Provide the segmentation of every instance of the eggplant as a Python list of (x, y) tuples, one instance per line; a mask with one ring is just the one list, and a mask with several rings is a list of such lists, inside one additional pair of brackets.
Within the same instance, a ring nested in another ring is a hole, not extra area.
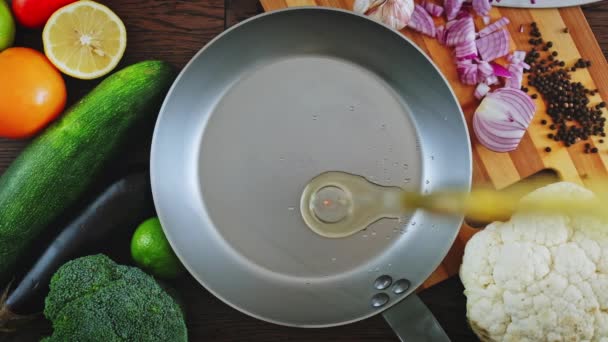
[(117, 234), (119, 229), (126, 227), (135, 228), (146, 219), (154, 215), (154, 209), (148, 173), (131, 174), (113, 183), (105, 190), (58, 234), (15, 288), (10, 292), (10, 284), (2, 296), (2, 301), (0, 309), (0, 329), (5, 330), (12, 321), (26, 319), (43, 310), (44, 298), (48, 292), (50, 280), (59, 267), (69, 260), (82, 256), (92, 247), (97, 248), (94, 244), (113, 234)]

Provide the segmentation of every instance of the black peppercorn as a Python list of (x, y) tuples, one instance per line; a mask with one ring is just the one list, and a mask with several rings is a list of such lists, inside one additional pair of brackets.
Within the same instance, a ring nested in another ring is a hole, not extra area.
[(601, 102), (597, 105), (601, 108), (607, 107), (606, 106), (606, 102), (603, 101)]
[(569, 33), (569, 30), (566, 26), (563, 30), (564, 33)]
[(555, 130), (556, 128), (555, 124), (552, 124), (548, 127), (552, 130)]
[(544, 119), (543, 119), (540, 121), (542, 125), (546, 125), (547, 121)]
[(547, 152), (551, 152), (551, 148), (550, 147), (546, 147), (545, 150)]
[(536, 94), (532, 94), (531, 97), (533, 99), (537, 99), (538, 97), (538, 95)]
[(594, 148), (591, 148), (591, 152), (593, 153), (597, 153), (598, 151), (598, 149), (596, 147), (592, 147)]

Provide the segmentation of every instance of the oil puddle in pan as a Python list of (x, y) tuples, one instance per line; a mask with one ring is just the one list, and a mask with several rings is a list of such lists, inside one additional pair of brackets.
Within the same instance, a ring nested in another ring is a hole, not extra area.
[[(340, 238), (347, 237), (364, 230), (371, 225), (381, 219), (389, 219), (402, 220), (404, 214), (401, 202), (403, 191), (400, 187), (385, 186), (374, 183), (361, 176), (354, 175), (349, 173), (333, 171), (324, 173), (316, 177), (305, 187), (301, 199), (301, 214), (308, 227), (316, 233), (326, 238)], [(390, 240), (392, 236), (386, 235), (386, 240)], [(377, 232), (371, 232), (371, 237), (375, 236)], [(399, 228), (394, 228), (394, 232), (399, 232)]]

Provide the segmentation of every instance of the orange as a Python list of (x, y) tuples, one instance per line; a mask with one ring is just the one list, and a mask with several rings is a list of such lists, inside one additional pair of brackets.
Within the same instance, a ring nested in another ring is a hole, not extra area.
[(67, 94), (64, 80), (59, 72), (42, 53), (30, 48), (18, 47), (13, 47), (0, 52), (0, 136), (13, 139), (22, 139), (31, 137), (40, 131), (58, 116), (65, 107)]

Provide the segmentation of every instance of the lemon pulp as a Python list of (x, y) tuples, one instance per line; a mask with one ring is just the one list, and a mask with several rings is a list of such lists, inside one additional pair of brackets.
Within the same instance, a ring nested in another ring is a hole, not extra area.
[(83, 79), (93, 79), (105, 75), (114, 69), (122, 57), (126, 47), (126, 29), (119, 17), (107, 7), (94, 1), (77, 1), (58, 10), (50, 17), (43, 31), (43, 40), (45, 53), (51, 62), (64, 73), (73, 77)]

